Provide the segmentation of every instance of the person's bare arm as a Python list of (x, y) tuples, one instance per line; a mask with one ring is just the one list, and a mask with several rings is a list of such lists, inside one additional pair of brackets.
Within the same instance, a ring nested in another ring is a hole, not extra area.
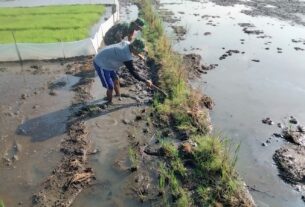
[(128, 70), (132, 75), (133, 77), (140, 81), (145, 82), (146, 80), (146, 79), (140, 76), (136, 71), (134, 67), (133, 62), (131, 59), (130, 61), (128, 61), (124, 62), (124, 63)]
[(128, 36), (128, 40), (130, 43), (133, 39), (133, 32), (129, 34)]
[(151, 88), (152, 86), (153, 85), (151, 80), (148, 80), (142, 77), (136, 72), (134, 67), (133, 65), (133, 61), (132, 60), (124, 62), (125, 65), (129, 71), (136, 79), (140, 81), (145, 82), (148, 87)]

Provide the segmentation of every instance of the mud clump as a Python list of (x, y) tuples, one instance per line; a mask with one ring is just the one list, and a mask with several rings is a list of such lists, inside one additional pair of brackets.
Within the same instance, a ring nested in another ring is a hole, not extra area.
[[(120, 86), (123, 87), (127, 87), (139, 83), (139, 81), (134, 78), (134, 77), (130, 75), (130, 73), (126, 67), (124, 65), (118, 72), (118, 74), (120, 78)], [(139, 59), (134, 61), (135, 70), (139, 75), (143, 77), (147, 77), (148, 75), (149, 67), (141, 60)]]
[[(264, 34), (264, 32), (263, 31), (254, 29), (255, 27), (255, 25), (250, 23), (239, 23), (238, 25), (243, 28), (243, 32), (250, 35), (257, 35)], [(259, 36), (259, 38), (263, 38), (268, 36)]]
[(176, 17), (174, 17), (174, 13), (172, 11), (165, 9), (158, 9), (158, 12), (160, 16), (163, 20), (164, 21), (171, 24), (175, 23), (179, 21), (181, 20)]
[(305, 51), (305, 49), (299, 47), (295, 47), (293, 48), (297, 51)]
[(59, 81), (51, 83), (50, 83), (48, 87), (50, 89), (55, 90), (53, 89), (58, 89), (66, 86), (67, 83), (64, 81)]
[(180, 40), (184, 40), (184, 37), (183, 37), (187, 32), (187, 30), (182, 26), (172, 26), (172, 28), (177, 36), (177, 39)]
[[(67, 131), (68, 136), (61, 141), (60, 150), (64, 155), (63, 157), (57, 166), (41, 185), (40, 190), (32, 196), (32, 202), (33, 206), (41, 207), (44, 206), (58, 206), (67, 207), (71, 205), (76, 197), (82, 190), (90, 185), (92, 180), (95, 179), (93, 171), (87, 164), (88, 156), (86, 156), (92, 152), (91, 147), (91, 143), (88, 137), (88, 132), (84, 121), (80, 119), (77, 119), (73, 114), (68, 120)], [(90, 91), (92, 80), (86, 76), (84, 72), (90, 72), (91, 66), (89, 66), (91, 63), (89, 58), (82, 63), (85, 64), (76, 69), (77, 61), (75, 61), (72, 65), (68, 67), (72, 74), (81, 72), (83, 76), (80, 80), (79, 83), (74, 86), (73, 90), (75, 91), (74, 102), (78, 104), (85, 102), (90, 98)], [(57, 84), (53, 85), (51, 83), (51, 88), (59, 86)], [(52, 93), (54, 89), (50, 89)]]
[(230, 56), (232, 56), (234, 54), (238, 54), (241, 52), (238, 50), (230, 50), (226, 51), (220, 58), (219, 56), (219, 60), (223, 60)]
[[(298, 145), (305, 146), (305, 135), (304, 131), (297, 129), (295, 130), (291, 129), (287, 129), (287, 128), (283, 130), (283, 136), (285, 139)], [(300, 125), (298, 128), (302, 128)]]
[(88, 100), (92, 98), (91, 94), (90, 93), (90, 89), (92, 85), (93, 81), (92, 79), (82, 78), (81, 78), (78, 84), (74, 85), (72, 88), (72, 89), (75, 93), (74, 102), (77, 103), (82, 103), (86, 101), (84, 100)]
[(217, 67), (218, 65), (219, 64), (203, 65), (201, 63), (201, 56), (197, 54), (191, 53), (192, 54), (187, 54), (183, 56), (183, 61), (184, 67), (188, 74), (188, 77), (191, 79), (198, 78), (202, 75), (200, 74), (206, 74), (208, 70), (211, 70)]
[(294, 145), (292, 146), (285, 146), (275, 151), (274, 157), (273, 157), (278, 166), (280, 170), (280, 176), (285, 180), (294, 184), (299, 183), (303, 183), (301, 184), (305, 185), (305, 147), (303, 146), (298, 146)]
[[(289, 142), (279, 149), (274, 152), (273, 158), (279, 170), (279, 176), (285, 181), (293, 186), (296, 190), (300, 192), (304, 195), (305, 191), (305, 131), (305, 127), (299, 124), (298, 120), (293, 116), (289, 116), (291, 117), (286, 117), (286, 123), (290, 125), (290, 127), (287, 127), (281, 123), (277, 123), (276, 126), (283, 130), (279, 133), (273, 133), (273, 137), (279, 138), (283, 138)], [(275, 123), (268, 117), (262, 120), (262, 123), (272, 125)], [(268, 142), (270, 144), (270, 137), (266, 142), (261, 144), (266, 147)]]
[(272, 118), (269, 117), (262, 119), (262, 123), (270, 125), (273, 125), (275, 123), (270, 119)]
[(50, 96), (56, 96), (58, 94), (53, 90), (52, 89), (49, 93)]
[(259, 35), (265, 33), (263, 31), (259, 30), (252, 30), (248, 28), (243, 28), (243, 32), (247, 34), (252, 34)]

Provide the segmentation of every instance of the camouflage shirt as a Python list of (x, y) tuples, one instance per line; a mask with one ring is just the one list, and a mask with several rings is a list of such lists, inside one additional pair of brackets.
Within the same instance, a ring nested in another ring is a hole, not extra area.
[(106, 33), (104, 39), (104, 43), (107, 45), (115, 44), (120, 42), (127, 36), (131, 33), (130, 28), (130, 24), (126, 23), (118, 23), (110, 28)]

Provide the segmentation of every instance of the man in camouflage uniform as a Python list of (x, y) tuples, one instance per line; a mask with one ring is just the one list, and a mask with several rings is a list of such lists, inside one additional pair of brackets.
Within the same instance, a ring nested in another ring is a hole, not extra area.
[(113, 26), (107, 31), (105, 35), (104, 40), (105, 45), (109, 45), (118, 43), (122, 41), (126, 36), (131, 43), (135, 31), (137, 31), (142, 30), (142, 29), (144, 25), (145, 24), (143, 19), (139, 18), (136, 19), (136, 20), (130, 23), (122, 22), (124, 23), (119, 23)]

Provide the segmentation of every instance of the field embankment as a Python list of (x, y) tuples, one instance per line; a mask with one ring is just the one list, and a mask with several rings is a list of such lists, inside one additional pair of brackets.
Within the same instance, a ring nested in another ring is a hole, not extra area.
[(160, 194), (163, 199), (163, 205), (172, 206), (207, 206), (211, 205), (240, 206), (254, 206), (252, 199), (243, 185), (234, 169), (237, 157), (231, 157), (229, 145), (227, 141), (219, 137), (210, 134), (211, 128), (207, 106), (207, 100), (210, 101), (207, 97), (197, 92), (190, 87), (187, 82), (188, 73), (180, 55), (172, 51), (170, 40), (166, 37), (161, 20), (154, 9), (151, 1), (146, 0), (138, 1), (140, 9), (140, 15), (147, 21), (148, 25), (143, 32), (149, 48), (149, 56), (153, 59), (151, 63), (158, 75), (155, 81), (167, 92), (168, 98), (161, 94), (157, 94), (154, 98), (153, 105), (153, 118), (159, 131), (159, 135), (155, 144), (151, 144), (149, 148), (154, 150), (146, 150), (146, 153), (160, 156), (160, 161), (158, 169)]

